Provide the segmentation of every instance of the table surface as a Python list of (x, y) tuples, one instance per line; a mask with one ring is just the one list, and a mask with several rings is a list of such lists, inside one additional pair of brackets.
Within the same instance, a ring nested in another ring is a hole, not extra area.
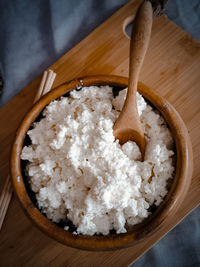
[[(103, 264), (107, 266), (126, 266), (134, 261), (167, 233), (200, 203), (200, 168), (199, 159), (200, 143), (199, 139), (200, 127), (200, 110), (199, 106), (200, 94), (199, 86), (200, 62), (200, 44), (164, 16), (154, 19), (151, 41), (140, 77), (141, 81), (165, 97), (177, 110), (182, 117), (189, 131), (192, 142), (194, 157), (194, 169), (192, 183), (185, 199), (181, 206), (173, 218), (168, 218), (162, 228), (144, 242), (129, 248), (115, 251), (103, 252), (90, 252), (69, 248), (51, 239), (37, 229), (24, 214), (17, 200), (13, 197), (0, 234), (0, 265), (5, 266), (21, 265), (32, 266), (36, 264), (40, 266), (98, 266)], [(128, 76), (129, 40), (123, 31), (123, 26), (126, 19), (134, 14), (141, 1), (137, 0), (129, 3), (123, 7), (76, 46), (50, 67), (57, 73), (54, 87), (76, 77), (95, 74), (112, 74), (124, 76)], [(16, 129), (31, 105), (41, 79), (41, 75), (23, 90), (4, 107), (0, 111), (1, 130), (0, 135), (0, 190), (9, 171), (9, 153)]]

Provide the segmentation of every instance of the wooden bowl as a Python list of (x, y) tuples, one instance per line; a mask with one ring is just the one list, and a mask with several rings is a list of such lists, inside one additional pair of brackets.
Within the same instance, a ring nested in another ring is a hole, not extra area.
[(70, 81), (53, 90), (39, 100), (31, 109), (25, 117), (17, 131), (11, 154), (11, 170), (13, 185), (18, 198), (24, 210), (32, 220), (43, 232), (64, 244), (72, 247), (89, 250), (111, 250), (130, 246), (140, 242), (160, 229), (163, 225), (167, 217), (172, 216), (183, 201), (190, 184), (193, 166), (193, 161), (192, 148), (188, 132), (181, 118), (174, 108), (167, 101), (157, 94), (152, 91), (146, 86), (141, 83), (138, 84), (138, 91), (159, 110), (167, 122), (175, 141), (176, 151), (176, 168), (174, 180), (170, 190), (164, 200), (156, 210), (146, 219), (141, 223), (129, 229), (127, 233), (123, 234), (111, 234), (107, 236), (95, 236), (75, 235), (70, 232), (65, 230), (49, 220), (41, 213), (34, 203), (26, 178), (22, 169), (22, 163), (20, 157), (25, 140), (26, 134), (32, 124), (36, 119), (44, 108), (52, 101), (64, 95), (68, 92), (80, 86), (103, 85), (108, 85), (123, 88), (127, 87), (128, 83), (128, 79), (123, 77), (115, 76), (91, 76)]

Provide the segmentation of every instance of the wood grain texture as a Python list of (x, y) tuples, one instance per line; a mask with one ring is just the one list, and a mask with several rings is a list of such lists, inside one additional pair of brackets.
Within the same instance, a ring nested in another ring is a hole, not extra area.
[[(113, 252), (86, 252), (66, 247), (49, 238), (39, 231), (27, 218), (15, 198), (11, 202), (0, 236), (0, 262), (2, 266), (103, 266), (125, 266), (131, 263), (160, 239), (200, 203), (200, 142), (199, 138), (200, 128), (200, 92), (199, 88), (200, 66), (200, 44), (164, 16), (155, 19), (153, 25), (150, 46), (145, 59), (140, 77), (141, 81), (165, 97), (176, 109), (182, 117), (188, 128), (192, 141), (194, 157), (194, 169), (192, 183), (184, 203), (173, 217), (168, 219), (165, 226), (158, 233), (147, 240), (133, 247)], [(94, 74), (112, 74), (128, 76), (128, 69), (129, 41), (122, 31), (124, 20), (128, 17), (133, 15), (140, 1), (135, 1), (127, 4), (59, 60), (51, 68), (58, 74), (53, 86), (57, 86), (76, 77)], [(14, 134), (19, 123), (30, 108), (41, 79), (41, 75), (5, 106), (0, 111), (1, 128), (0, 133), (0, 191), (2, 185), (1, 180), (6, 179), (8, 172), (9, 153)]]

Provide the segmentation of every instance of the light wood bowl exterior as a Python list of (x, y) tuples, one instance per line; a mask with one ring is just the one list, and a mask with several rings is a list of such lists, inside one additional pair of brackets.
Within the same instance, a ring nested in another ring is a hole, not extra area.
[(68, 82), (58, 87), (40, 99), (32, 108), (25, 117), (17, 131), (11, 154), (11, 173), (13, 185), (18, 198), (24, 210), (32, 220), (40, 229), (51, 237), (64, 244), (73, 247), (88, 250), (111, 250), (130, 246), (140, 242), (150, 235), (154, 234), (162, 225), (166, 217), (173, 215), (181, 204), (189, 187), (191, 181), (193, 166), (193, 158), (191, 142), (186, 128), (181, 118), (174, 108), (167, 101), (140, 82), (138, 85), (138, 91), (159, 110), (167, 122), (173, 135), (175, 141), (177, 157), (176, 164), (176, 172), (172, 187), (164, 200), (154, 213), (141, 223), (133, 227), (125, 234), (102, 236), (93, 236), (75, 235), (54, 224), (43, 215), (34, 204), (28, 194), (24, 182), (25, 177), (22, 176), (20, 156), (26, 134), (31, 125), (47, 104), (79, 86), (102, 85), (106, 85), (115, 86), (123, 88), (127, 87), (128, 83), (128, 79), (120, 76), (112, 76), (102, 75), (100, 76), (90, 76), (76, 79)]

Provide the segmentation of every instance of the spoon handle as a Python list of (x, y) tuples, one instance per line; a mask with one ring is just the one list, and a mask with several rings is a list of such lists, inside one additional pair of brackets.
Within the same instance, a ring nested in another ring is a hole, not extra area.
[(151, 2), (147, 1), (145, 1), (139, 8), (136, 15), (133, 25), (131, 37), (130, 47), (129, 80), (128, 91), (129, 97), (127, 98), (131, 101), (130, 97), (135, 100), (136, 96), (137, 86), (139, 75), (144, 59), (148, 46), (151, 34), (152, 23), (153, 19), (153, 12)]
[(123, 144), (128, 141), (131, 140), (135, 142), (139, 145), (143, 158), (144, 156), (146, 143), (145, 140), (144, 133), (138, 112), (137, 107), (137, 100), (136, 96), (138, 79), (140, 71), (148, 46), (150, 38), (153, 16), (152, 6), (150, 2), (144, 1), (140, 7), (137, 12), (133, 25), (130, 47), (129, 74), (128, 92), (126, 98), (124, 105), (120, 114), (113, 127), (114, 133), (115, 138), (118, 139), (120, 144)]

